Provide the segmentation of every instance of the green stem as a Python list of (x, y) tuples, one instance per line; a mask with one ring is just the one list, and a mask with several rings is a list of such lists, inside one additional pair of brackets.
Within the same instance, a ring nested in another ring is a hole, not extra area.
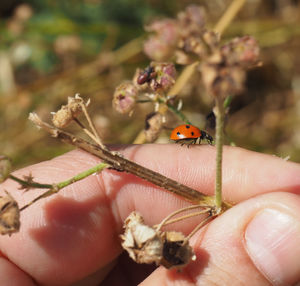
[(43, 184), (32, 181), (32, 182), (24, 180), (14, 176), (15, 175), (10, 174), (9, 177), (11, 179), (17, 182), (23, 186), (24, 187), (40, 188), (44, 188), (48, 189), (53, 187), (52, 186), (51, 184)]
[(173, 106), (167, 103), (167, 107), (175, 114), (183, 121), (187, 124), (192, 124), (188, 119), (181, 111), (177, 109)]
[(221, 99), (217, 97), (216, 100), (216, 105), (214, 109), (214, 111), (216, 118), (216, 169), (215, 190), (215, 203), (217, 210), (217, 212), (221, 211), (222, 203), (222, 163), (223, 141), (223, 137), (224, 115), (224, 104), (223, 99)]
[[(60, 182), (56, 184), (48, 185), (44, 184), (40, 184), (34, 183), (35, 187), (39, 184), (38, 188), (41, 188), (41, 186), (48, 186), (49, 190), (37, 197), (29, 203), (21, 208), (20, 207), (20, 211), (22, 211), (37, 201), (41, 199), (49, 196), (56, 193), (63, 188), (71, 184), (81, 180), (95, 173), (97, 173), (110, 166), (109, 164), (103, 162), (99, 164), (81, 173), (80, 173), (73, 177), (65, 181)], [(14, 177), (14, 180), (19, 181), (23, 181), (18, 178)], [(30, 186), (34, 187), (31, 185), (30, 185)]]
[(160, 98), (157, 99), (159, 103), (165, 103), (169, 110), (170, 110), (176, 115), (184, 122), (187, 124), (192, 124), (184, 114), (179, 110), (169, 103), (164, 100)]
[(103, 163), (103, 162), (99, 164), (81, 173), (80, 173), (73, 177), (65, 181), (55, 184), (55, 188), (58, 190), (59, 190), (71, 184), (81, 180), (93, 174), (101, 171), (110, 166), (106, 163)]

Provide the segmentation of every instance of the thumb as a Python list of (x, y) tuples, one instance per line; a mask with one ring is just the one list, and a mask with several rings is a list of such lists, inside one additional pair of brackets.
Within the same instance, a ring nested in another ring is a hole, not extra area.
[(183, 285), (270, 285), (293, 285), (300, 281), (300, 246), (299, 242), (300, 234), (300, 196), (288, 193), (273, 193), (263, 195), (246, 201), (237, 205), (223, 214), (197, 233), (192, 242), (197, 258), (196, 262), (192, 262), (180, 273), (159, 268), (148, 277), (142, 285), (169, 285), (169, 281), (181, 281)]

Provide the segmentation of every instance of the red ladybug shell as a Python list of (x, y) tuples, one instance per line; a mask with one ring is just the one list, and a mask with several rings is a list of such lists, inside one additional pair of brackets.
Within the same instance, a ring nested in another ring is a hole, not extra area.
[(172, 132), (170, 136), (170, 139), (175, 141), (183, 139), (193, 139), (201, 137), (201, 130), (198, 128), (192, 125), (188, 124), (184, 124), (184, 125), (177, 126)]

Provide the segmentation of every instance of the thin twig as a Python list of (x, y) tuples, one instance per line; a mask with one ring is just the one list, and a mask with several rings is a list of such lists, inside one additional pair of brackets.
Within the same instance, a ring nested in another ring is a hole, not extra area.
[(214, 217), (211, 214), (207, 217), (197, 225), (191, 233), (189, 233), (189, 235), (185, 238), (185, 242), (188, 242), (191, 237), (202, 227), (210, 220)]
[[(197, 206), (193, 205), (191, 206), (185, 207), (173, 212), (164, 219), (161, 222), (156, 228), (156, 231), (158, 231), (164, 226), (171, 223), (179, 221), (178, 219), (184, 219), (186, 218), (186, 216), (182, 217), (172, 220), (170, 220), (171, 218), (180, 213), (184, 212), (188, 210), (191, 210), (202, 207), (203, 206), (195, 205)], [(203, 213), (207, 212), (209, 209), (210, 208), (206, 208), (201, 211), (201, 213), (197, 211), (197, 215)], [(188, 214), (187, 217), (192, 217), (190, 216), (194, 214)]]
[(214, 31), (220, 33), (218, 34), (222, 34), (224, 31), (229, 25), (240, 10), (244, 5), (246, 1), (247, 0), (233, 0), (230, 5), (220, 19), (216, 25), (214, 29)]

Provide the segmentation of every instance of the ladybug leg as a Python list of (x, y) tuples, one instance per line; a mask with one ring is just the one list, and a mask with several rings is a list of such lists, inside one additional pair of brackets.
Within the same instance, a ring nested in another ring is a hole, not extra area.
[(187, 145), (188, 149), (192, 144), (196, 144), (197, 138), (193, 139), (190, 139)]

